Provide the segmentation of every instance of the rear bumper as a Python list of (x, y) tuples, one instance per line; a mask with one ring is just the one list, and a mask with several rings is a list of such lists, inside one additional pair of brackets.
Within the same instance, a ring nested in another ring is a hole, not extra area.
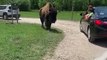
[(107, 38), (107, 32), (103, 31), (104, 32), (98, 33), (96, 34), (96, 38)]
[(92, 37), (94, 38), (107, 38), (107, 34), (97, 34)]
[(95, 27), (91, 29), (91, 34), (93, 37), (94, 38), (107, 38), (107, 29), (102, 29)]

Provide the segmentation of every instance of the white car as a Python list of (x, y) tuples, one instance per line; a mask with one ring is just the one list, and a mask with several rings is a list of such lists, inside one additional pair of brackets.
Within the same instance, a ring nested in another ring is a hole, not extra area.
[(8, 18), (13, 16), (13, 17), (17, 19), (18, 17), (18, 20), (20, 16), (19, 12), (19, 8), (15, 7), (16, 6), (12, 7), (11, 5), (0, 5), (0, 17), (3, 17), (3, 19), (8, 19)]

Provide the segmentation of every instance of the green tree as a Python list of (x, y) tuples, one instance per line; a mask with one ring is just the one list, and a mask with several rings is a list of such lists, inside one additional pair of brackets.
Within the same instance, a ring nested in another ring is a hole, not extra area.
[(38, 3), (39, 8), (43, 7), (46, 3), (46, 0), (39, 0)]
[(38, 9), (39, 8), (38, 4), (38, 0), (30, 0), (31, 2), (31, 9)]
[(21, 11), (30, 11), (31, 9), (31, 4), (30, 0), (20, 0), (18, 3), (19, 7)]

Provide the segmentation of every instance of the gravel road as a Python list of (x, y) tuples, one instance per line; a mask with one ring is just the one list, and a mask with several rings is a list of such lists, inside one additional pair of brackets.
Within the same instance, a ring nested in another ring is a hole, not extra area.
[[(84, 34), (79, 31), (79, 22), (70, 21), (58, 20), (55, 24), (51, 25), (53, 26), (60, 29), (64, 31), (65, 37), (58, 45), (55, 50), (53, 54), (53, 56), (51, 56), (45, 55), (47, 56), (43, 59), (46, 60), (96, 60), (94, 59), (98, 60), (99, 59), (95, 59), (101, 57), (106, 52), (107, 48), (107, 41), (106, 41), (107, 39), (105, 39), (99, 40), (94, 43), (90, 43), (87, 39), (87, 38)], [(18, 22), (34, 23), (36, 23), (40, 24), (40, 23), (39, 19), (35, 18), (20, 18), (22, 19)], [(101, 58), (100, 60), (102, 60)], [(107, 58), (107, 55), (106, 56)]]

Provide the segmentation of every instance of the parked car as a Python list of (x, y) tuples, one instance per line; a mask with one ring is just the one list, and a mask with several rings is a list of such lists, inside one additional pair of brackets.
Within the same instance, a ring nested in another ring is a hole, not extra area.
[[(19, 18), (20, 16), (19, 12), (19, 8), (18, 8), (14, 6), (13, 7), (10, 5), (0, 5), (0, 17), (3, 17), (3, 19), (8, 19), (8, 18), (13, 16), (15, 18)], [(17, 16), (17, 14), (18, 14), (18, 15)]]
[(102, 7), (104, 6), (100, 7), (94, 7), (94, 13), (88, 20), (84, 20), (83, 16), (82, 19), (80, 21), (80, 31), (85, 33), (88, 38), (88, 39), (90, 42), (94, 42), (96, 39), (103, 38), (107, 38), (107, 7)]

